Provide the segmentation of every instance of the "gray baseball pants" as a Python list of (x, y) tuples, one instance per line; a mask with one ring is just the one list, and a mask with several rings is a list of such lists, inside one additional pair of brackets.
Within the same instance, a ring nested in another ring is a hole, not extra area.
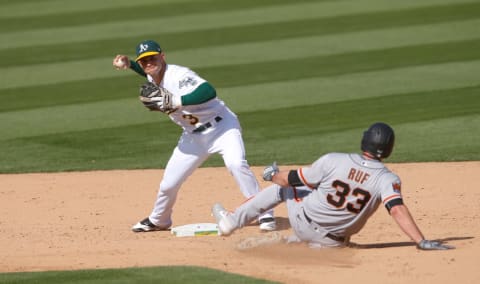
[(298, 188), (288, 187), (283, 188), (278, 185), (274, 184), (262, 190), (251, 199), (244, 203), (239, 207), (229, 216), (237, 228), (241, 228), (255, 219), (260, 214), (275, 207), (281, 203), (286, 202), (289, 220), (291, 226), (294, 232), (293, 236), (288, 237), (288, 242), (306, 242), (312, 247), (318, 248), (321, 247), (333, 247), (344, 246), (345, 242), (340, 242), (327, 237), (328, 232), (317, 224), (306, 219), (303, 209), (303, 204), (302, 199), (307, 198), (312, 191), (305, 187)]

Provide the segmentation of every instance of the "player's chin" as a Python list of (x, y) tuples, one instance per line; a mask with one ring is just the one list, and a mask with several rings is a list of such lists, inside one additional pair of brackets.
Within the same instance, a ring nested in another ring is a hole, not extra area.
[(145, 73), (149, 74), (150, 75), (154, 75), (160, 73), (161, 69), (159, 66), (148, 66), (148, 67), (144, 69)]

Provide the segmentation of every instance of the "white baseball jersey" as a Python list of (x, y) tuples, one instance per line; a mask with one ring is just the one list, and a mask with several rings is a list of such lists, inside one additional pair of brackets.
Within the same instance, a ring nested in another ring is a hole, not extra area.
[[(216, 116), (235, 116), (218, 97), (216, 97), (204, 103), (196, 105), (186, 105), (175, 111), (169, 114), (169, 116), (174, 122), (182, 127), (186, 131), (191, 132), (199, 126), (210, 121), (214, 121)], [(158, 87), (165, 89), (177, 97), (187, 95), (191, 93), (206, 80), (197, 75), (194, 71), (182, 66), (167, 64), (163, 80)], [(147, 79), (151, 82), (154, 82), (151, 76), (147, 75)]]
[(381, 202), (385, 204), (391, 200), (401, 198), (401, 182), (398, 176), (385, 167), (383, 163), (375, 160), (367, 160), (356, 154), (331, 153), (321, 157), (309, 167), (299, 168), (298, 173), (303, 183), (313, 189), (313, 192), (304, 198), (303, 202), (305, 214), (313, 221), (328, 231), (341, 236), (349, 236), (355, 234), (364, 226), (368, 219), (376, 210)]
[[(217, 153), (221, 155), (227, 168), (233, 176), (245, 198), (249, 198), (259, 192), (260, 187), (245, 158), (245, 151), (240, 124), (237, 117), (217, 96), (205, 102), (193, 105), (184, 105), (169, 114), (170, 118), (184, 130), (167, 164), (154, 206), (148, 220), (157, 226), (167, 228), (171, 226), (173, 207), (176, 200), (178, 191), (183, 183), (192, 173), (197, 168), (212, 154)], [(165, 89), (178, 98), (190, 94), (206, 81), (191, 70), (181, 66), (168, 64), (159, 87)], [(273, 210), (264, 213), (260, 218), (268, 218), (273, 216)], [(154, 83), (152, 77), (147, 74), (147, 79)]]

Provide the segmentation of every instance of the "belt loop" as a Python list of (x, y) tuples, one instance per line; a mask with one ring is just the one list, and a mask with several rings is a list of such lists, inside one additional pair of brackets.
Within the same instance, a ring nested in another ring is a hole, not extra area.
[[(325, 236), (335, 241), (344, 243), (346, 239), (343, 237), (331, 234), (332, 233), (327, 233)], [(312, 223), (316, 224), (306, 213), (303, 207), (302, 209), (303, 213), (305, 217), (305, 218), (309, 224), (313, 224)], [(320, 227), (318, 224), (317, 225)]]
[[(211, 122), (207, 122), (207, 123), (201, 125), (192, 131), (192, 133), (200, 133), (213, 126)], [(217, 115), (214, 119), (217, 123), (221, 121), (222, 119), (222, 117), (218, 116)]]

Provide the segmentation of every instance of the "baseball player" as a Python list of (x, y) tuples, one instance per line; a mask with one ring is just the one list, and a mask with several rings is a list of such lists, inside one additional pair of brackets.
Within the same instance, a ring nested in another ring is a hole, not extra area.
[[(166, 64), (165, 55), (157, 41), (147, 40), (138, 44), (136, 48), (136, 58), (134, 62), (125, 55), (117, 55), (112, 62), (117, 69), (126, 69), (130, 68), (139, 74), (146, 77), (149, 82), (142, 87), (140, 98), (147, 108), (167, 113), (172, 121), (182, 127), (183, 132), (166, 166), (153, 209), (149, 216), (131, 227), (134, 232), (143, 232), (163, 230), (168, 230), (172, 224), (172, 210), (180, 187), (187, 177), (207, 159), (212, 153), (219, 153), (222, 157), (226, 166), (234, 178), (244, 196), (248, 199), (260, 191), (260, 187), (245, 158), (245, 150), (241, 131), (241, 127), (236, 115), (219, 99), (213, 86), (190, 69), (178, 65)], [(272, 209), (259, 216), (260, 230), (271, 231), (277, 229)], [(164, 96), (156, 97), (148, 93), (146, 85), (157, 89), (156, 95), (160, 90)]]
[(339, 247), (348, 245), (351, 236), (359, 232), (381, 203), (387, 210), (406, 235), (414, 241), (419, 249), (428, 250), (441, 250), (453, 248), (436, 241), (426, 240), (409, 212), (402, 199), (400, 178), (392, 172), (382, 163), (382, 159), (386, 158), (391, 154), (394, 143), (394, 130), (386, 123), (374, 123), (364, 133), (361, 142), (362, 154), (330, 153), (322, 156), (310, 166), (288, 171), (280, 171), (275, 163), (265, 169), (263, 179), (276, 183), (261, 191), (253, 198), (239, 207), (232, 213), (225, 210), (221, 204), (215, 204), (212, 209), (222, 235), (228, 235), (238, 228), (242, 227), (260, 213), (286, 201), (289, 220), (295, 234), (286, 241), (293, 242), (305, 241), (312, 247)]

